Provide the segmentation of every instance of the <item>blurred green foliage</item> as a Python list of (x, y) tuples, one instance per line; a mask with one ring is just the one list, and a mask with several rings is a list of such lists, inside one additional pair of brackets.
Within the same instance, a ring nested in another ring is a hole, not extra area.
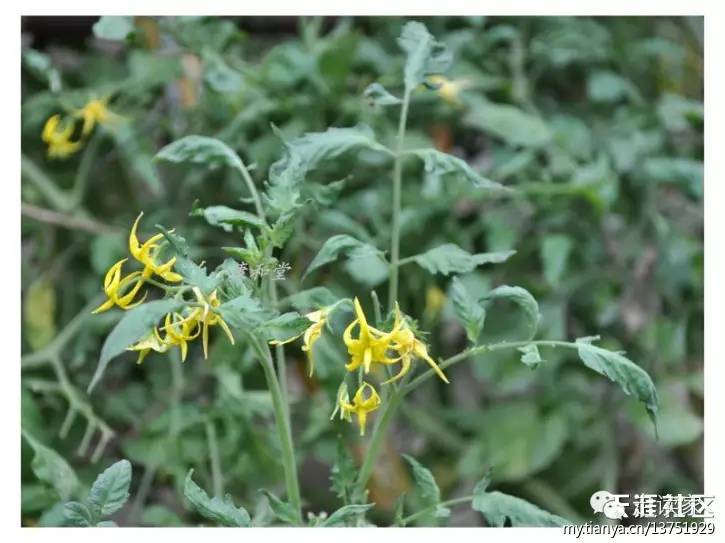
[[(431, 468), (445, 496), (466, 492), (492, 467), (493, 484), (571, 519), (590, 519), (589, 495), (599, 489), (629, 493), (688, 493), (702, 490), (703, 308), (703, 71), (702, 18), (527, 18), (441, 17), (424, 20), (430, 31), (453, 51), (453, 100), (439, 87), (414, 92), (406, 144), (411, 149), (432, 146), (465, 159), (478, 172), (515, 190), (509, 194), (479, 190), (460, 178), (434, 176), (411, 160), (404, 172), (401, 258), (452, 242), (472, 253), (517, 250), (507, 262), (459, 276), (467, 291), (481, 297), (497, 284), (520, 284), (536, 296), (542, 310), (539, 338), (570, 339), (600, 333), (611, 350), (622, 350), (652, 375), (662, 398), (657, 441), (642, 408), (617, 387), (575, 363), (576, 353), (548, 349), (535, 373), (512, 352), (491, 352), (451, 369), (451, 386), (431, 382), (407, 404), (396, 422), (371, 488), (377, 521), (391, 521), (396, 497), (411, 487), (412, 476), (395, 451), (409, 453)], [(234, 171), (156, 162), (152, 156), (167, 143), (193, 133), (221, 139), (243, 157), (260, 187), (283, 148), (277, 132), (287, 139), (327, 128), (369, 124), (386, 145), (395, 137), (397, 115), (380, 97), (362, 94), (376, 80), (392, 93), (401, 87), (402, 59), (395, 42), (404, 20), (389, 17), (298, 19), (296, 31), (274, 32), (254, 19), (180, 17), (103, 19), (80, 47), (57, 42), (34, 49), (32, 30), (23, 51), (22, 136), (23, 431), (22, 512), (24, 525), (55, 525), (62, 522), (62, 500), (81, 499), (103, 466), (124, 457), (135, 465), (130, 504), (115, 517), (119, 525), (189, 525), (203, 522), (182, 497), (190, 467), (200, 487), (212, 489), (213, 470), (221, 470), (221, 487), (251, 512), (256, 525), (272, 520), (259, 487), (278, 488), (281, 478), (270, 401), (260, 368), (222, 340), (214, 343), (207, 363), (196, 346), (184, 365), (158, 354), (136, 367), (131, 353), (114, 362), (92, 396), (83, 394), (97, 365), (101, 342), (119, 316), (113, 313), (91, 318), (107, 267), (124, 256), (127, 231), (141, 209), (148, 224), (171, 225), (189, 241), (195, 261), (221, 262), (225, 255), (218, 247), (240, 245), (239, 237), (193, 209), (219, 204), (240, 208), (247, 192)], [(378, 247), (389, 247), (391, 198), (390, 163), (365, 151), (327, 163), (310, 174), (324, 186), (305, 208), (280, 259), (292, 265), (281, 294), (288, 297), (318, 284), (348, 296), (383, 291), (387, 271), (375, 254), (360, 253), (301, 276), (324, 241), (344, 233)], [(306, 509), (315, 513), (336, 508), (328, 479), (341, 432), (349, 436), (347, 454), (360, 456), (351, 429), (329, 418), (345, 353), (324, 335), (319, 342), (315, 378), (306, 377), (304, 356), (288, 350), (291, 409)], [(398, 300), (420, 323), (436, 356), (451, 356), (466, 346), (466, 331), (453, 317), (451, 278), (404, 266)], [(77, 109), (92, 97), (111, 96), (110, 109), (125, 119), (113, 129), (99, 128), (78, 154), (66, 160), (49, 160), (39, 134), (48, 116)], [(526, 338), (528, 323), (503, 300), (489, 308), (480, 341)], [(481, 524), (479, 514), (453, 512), (452, 525)]]

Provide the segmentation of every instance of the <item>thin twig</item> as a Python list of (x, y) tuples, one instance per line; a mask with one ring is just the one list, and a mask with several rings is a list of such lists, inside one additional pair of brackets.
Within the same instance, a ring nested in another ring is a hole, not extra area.
[(63, 213), (39, 207), (23, 202), (21, 205), (21, 211), (22, 215), (41, 222), (54, 225), (73, 230), (85, 231), (94, 234), (106, 233), (117, 234), (122, 231), (118, 228), (107, 225), (93, 219), (76, 217)]

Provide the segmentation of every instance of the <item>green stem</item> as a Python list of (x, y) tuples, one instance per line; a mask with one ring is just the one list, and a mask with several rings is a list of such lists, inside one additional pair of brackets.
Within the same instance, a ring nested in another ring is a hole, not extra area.
[(440, 507), (446, 507), (468, 502), (473, 500), (474, 496), (465, 496), (463, 497), (455, 498), (438, 503), (439, 504), (432, 505), (402, 519), (401, 524), (404, 526), (418, 519), (436, 511)]
[(390, 276), (389, 283), (388, 304), (389, 310), (392, 310), (398, 294), (398, 288), (399, 276), (398, 272), (400, 249), (400, 224), (401, 204), (402, 182), (402, 171), (403, 151), (405, 134), (410, 98), (410, 91), (406, 90), (403, 99), (400, 116), (397, 135), (396, 153), (394, 162), (393, 181), (393, 209), (392, 214)]
[[(578, 348), (577, 344), (564, 341), (542, 340), (525, 340), (527, 341), (504, 342), (493, 344), (476, 346), (451, 357), (441, 362), (438, 367), (445, 369), (472, 356), (486, 352), (522, 347), (531, 344), (550, 347), (557, 347)], [(436, 374), (431, 368), (409, 382), (405, 389), (406, 394), (419, 385)]]
[(260, 219), (265, 220), (265, 215), (261, 200), (253, 180), (246, 166), (239, 156), (235, 154), (236, 161), (236, 168), (241, 174), (246, 184), (248, 190), (253, 199), (257, 215)]
[(401, 387), (393, 393), (388, 401), (383, 403), (383, 411), (377, 419), (373, 429), (372, 435), (361, 466), (356, 483), (355, 496), (360, 503), (364, 503), (366, 486), (374, 468), (374, 464), (378, 456), (387, 430), (392, 420), (394, 414), (404, 395), (403, 391), (405, 387)]
[(39, 367), (47, 364), (52, 363), (54, 357), (59, 356), (62, 352), (67, 342), (75, 336), (82, 328), (87, 318), (91, 317), (91, 311), (103, 301), (104, 296), (98, 296), (94, 298), (72, 319), (65, 326), (55, 337), (50, 343), (40, 350), (21, 356), (21, 368), (25, 370)]
[(73, 207), (79, 206), (83, 200), (90, 175), (91, 168), (96, 157), (102, 137), (101, 132), (96, 132), (91, 138), (83, 152), (79, 165), (71, 195), (69, 205)]
[[(275, 345), (275, 359), (278, 378), (286, 412), (286, 415), (289, 420), (289, 398), (285, 357), (284, 348), (282, 345)], [(269, 278), (269, 290), (271, 303), (276, 310), (278, 307), (279, 303), (276, 283), (273, 278)]]
[(256, 338), (250, 335), (250, 342), (260, 360), (272, 399), (276, 424), (281, 444), (282, 459), (288, 500), (296, 512), (298, 523), (302, 524), (301, 502), (294, 449), (292, 440), (290, 424), (281, 389), (269, 350), (266, 346), (262, 346)]
[(51, 206), (58, 211), (65, 212), (69, 211), (73, 206), (71, 201), (67, 193), (59, 188), (54, 180), (49, 176), (31, 159), (25, 155), (21, 155), (21, 176), (29, 181), (40, 191)]
[(223, 479), (222, 475), (220, 457), (215, 428), (214, 424), (212, 420), (207, 419), (205, 424), (210, 458), (213, 491), (215, 496), (222, 496), (223, 492)]

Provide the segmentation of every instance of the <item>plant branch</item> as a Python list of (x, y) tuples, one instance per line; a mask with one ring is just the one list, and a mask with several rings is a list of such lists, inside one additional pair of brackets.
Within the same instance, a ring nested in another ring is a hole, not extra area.
[(390, 273), (388, 299), (388, 309), (392, 310), (398, 294), (398, 288), (399, 276), (398, 272), (400, 248), (400, 224), (401, 204), (402, 182), (402, 168), (404, 140), (410, 99), (410, 91), (406, 90), (403, 98), (398, 128), (396, 150), (393, 174), (393, 211), (392, 220)]
[(276, 425), (281, 444), (282, 461), (288, 500), (294, 509), (299, 524), (302, 524), (301, 502), (296, 462), (291, 432), (290, 423), (279, 383), (270, 352), (266, 345), (262, 346), (256, 337), (249, 334), (250, 343), (260, 360), (272, 399)]
[(257, 190), (254, 182), (247, 168), (241, 158), (235, 154), (236, 160), (236, 168), (240, 173), (246, 184), (251, 196), (254, 201), (257, 216), (262, 220), (265, 220), (265, 215), (260, 196)]
[(21, 204), (21, 214), (29, 218), (45, 223), (63, 227), (73, 230), (78, 230), (88, 232), (92, 234), (109, 233), (120, 233), (119, 229), (104, 224), (93, 219), (87, 218), (76, 217), (63, 213), (39, 207), (23, 202)]
[(438, 508), (443, 507), (451, 506), (472, 501), (475, 496), (470, 495), (444, 501), (437, 504), (432, 505), (402, 519), (401, 524), (404, 526), (419, 518), (435, 512)]
[(35, 368), (46, 365), (52, 362), (52, 358), (61, 354), (65, 346), (81, 329), (86, 319), (90, 317), (92, 309), (98, 306), (104, 298), (103, 296), (98, 296), (94, 298), (72, 319), (65, 326), (53, 339), (50, 343), (40, 350), (21, 356), (21, 367), (23, 370)]

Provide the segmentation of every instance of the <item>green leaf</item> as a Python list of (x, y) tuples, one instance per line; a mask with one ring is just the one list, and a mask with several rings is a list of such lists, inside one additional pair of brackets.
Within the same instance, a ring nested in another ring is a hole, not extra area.
[(332, 127), (323, 132), (307, 133), (285, 144), (290, 154), (298, 156), (302, 163), (305, 172), (314, 169), (324, 162), (338, 157), (342, 154), (357, 148), (364, 148), (389, 153), (388, 149), (376, 141), (374, 132), (370, 127), (364, 124), (359, 124), (353, 127), (338, 128)]
[(61, 90), (62, 84), (60, 73), (53, 65), (50, 56), (37, 50), (30, 48), (26, 48), (22, 54), (22, 59), (24, 66), (30, 70), (38, 77), (46, 81), (51, 92), (56, 93)]
[(496, 182), (486, 178), (474, 171), (464, 160), (449, 154), (433, 149), (422, 149), (411, 152), (423, 159), (426, 175), (435, 176), (456, 175), (461, 176), (474, 186), (480, 188), (484, 188), (506, 190), (511, 190)]
[(294, 507), (288, 503), (283, 501), (271, 492), (265, 489), (261, 489), (260, 492), (264, 493), (268, 499), (272, 511), (277, 518), (286, 524), (295, 525), (299, 522)]
[(549, 284), (554, 285), (558, 285), (566, 268), (567, 263), (573, 244), (570, 237), (563, 235), (549, 235), (544, 237), (540, 249), (540, 253), (543, 263), (544, 276)]
[(254, 329), (270, 317), (269, 312), (263, 308), (259, 300), (248, 293), (243, 293), (229, 301), (222, 304), (216, 310), (228, 324), (233, 328)]
[(266, 322), (260, 326), (258, 330), (265, 336), (268, 341), (273, 340), (282, 342), (298, 336), (301, 334), (312, 324), (310, 320), (296, 312), (287, 312)]
[(440, 490), (431, 472), (414, 458), (408, 455), (403, 454), (404, 459), (410, 464), (413, 472), (413, 477), (421, 499), (428, 505), (438, 504), (440, 501)]
[(303, 280), (313, 271), (322, 266), (337, 259), (340, 254), (344, 254), (351, 255), (354, 251), (358, 253), (365, 250), (379, 254), (383, 254), (379, 250), (372, 246), (356, 239), (351, 236), (343, 234), (339, 234), (328, 238), (303, 275)]
[(533, 344), (529, 344), (517, 349), (522, 353), (521, 362), (530, 367), (534, 369), (538, 367), (543, 361), (542, 359), (537, 345)]
[(331, 514), (320, 526), (324, 527), (341, 526), (345, 526), (348, 521), (356, 519), (360, 515), (364, 514), (375, 505), (374, 503), (372, 504), (355, 504), (345, 505)]
[(74, 471), (65, 459), (54, 450), (46, 446), (33, 437), (29, 432), (23, 429), (22, 434), (34, 452), (34, 456), (31, 465), (33, 472), (39, 480), (50, 484), (56, 491), (62, 500), (67, 500), (76, 494), (80, 483)]
[(452, 282), (452, 300), (454, 311), (456, 316), (463, 326), (470, 342), (476, 344), (479, 336), (484, 326), (486, 315), (485, 309), (466, 290), (462, 282), (455, 276)]
[(178, 272), (183, 278), (185, 282), (193, 286), (199, 287), (202, 292), (208, 294), (212, 292), (218, 286), (220, 277), (216, 276), (212, 276), (208, 275), (206, 268), (199, 265), (184, 256), (178, 257), (174, 266), (174, 271)]
[(612, 103), (621, 100), (630, 96), (636, 96), (636, 88), (627, 80), (620, 75), (614, 72), (605, 70), (598, 70), (589, 74), (587, 81), (587, 90), (589, 98), (595, 102), (605, 102)]
[(405, 517), (405, 493), (400, 494), (396, 500), (394, 508), (394, 519), (393, 526), (400, 527), (404, 526), (403, 521)]
[(97, 522), (95, 526), (101, 528), (115, 528), (119, 526), (113, 521), (111, 520), (104, 520), (104, 521)]
[(535, 298), (526, 290), (520, 287), (503, 285), (494, 289), (487, 294), (484, 299), (489, 300), (506, 299), (520, 306), (527, 318), (531, 331), (528, 339), (533, 338), (537, 331), (540, 318), (540, 314), (538, 304)]
[(244, 211), (238, 210), (222, 205), (217, 205), (204, 208), (197, 208), (192, 211), (191, 215), (196, 216), (203, 216), (208, 223), (213, 226), (218, 226), (228, 232), (232, 231), (233, 227), (256, 226), (254, 227), (262, 228), (266, 226), (265, 220), (260, 219), (257, 215)]
[(702, 161), (684, 158), (666, 157), (651, 157), (644, 160), (642, 164), (642, 173), (646, 179), (659, 183), (670, 183), (678, 185), (689, 192), (693, 196), (701, 198), (703, 193), (704, 165)]
[(406, 92), (411, 92), (420, 84), (424, 82), (426, 76), (432, 74), (439, 74), (445, 72), (452, 62), (452, 56), (443, 43), (438, 42), (429, 32), (423, 23), (412, 21), (406, 23), (398, 40), (398, 44), (406, 54), (406, 61), (404, 71), (404, 77)]
[(145, 303), (126, 312), (122, 318), (107, 337), (102, 348), (97, 368), (87, 390), (90, 394), (104, 373), (111, 359), (122, 353), (128, 347), (149, 334), (163, 316), (178, 309), (182, 304), (175, 300), (157, 300)]
[(489, 263), (499, 263), (503, 262), (513, 255), (516, 251), (504, 251), (500, 252), (471, 254), (454, 244), (448, 243), (432, 249), (413, 258), (416, 263), (432, 274), (439, 273), (446, 275), (453, 273), (468, 273), (474, 270), (477, 266)]
[(107, 516), (111, 515), (123, 507), (129, 496), (129, 490), (132, 474), (132, 470), (130, 462), (125, 459), (115, 463), (108, 468), (97, 477), (91, 488), (88, 499), (89, 506), (96, 512), (97, 516)]
[(547, 126), (541, 118), (527, 113), (513, 106), (502, 104), (498, 104), (481, 99), (475, 100), (469, 99), (470, 109), (463, 121), (469, 125), (498, 137), (513, 146), (538, 147), (548, 143), (551, 138), (551, 134)]
[(74, 501), (71, 501), (64, 504), (63, 513), (64, 525), (72, 527), (91, 527), (95, 525), (95, 520), (93, 515), (87, 506), (82, 503)]
[(345, 186), (347, 179), (342, 179), (340, 180), (331, 182), (327, 184), (309, 183), (303, 187), (302, 196), (308, 201), (313, 201), (323, 207), (331, 206), (338, 198)]
[(108, 40), (125, 40), (134, 30), (134, 21), (132, 16), (102, 16), (93, 26), (93, 34), (98, 38)]
[(557, 527), (572, 523), (569, 520), (546, 511), (531, 503), (520, 498), (496, 491), (486, 492), (484, 484), (479, 483), (474, 490), (474, 498), (472, 502), (472, 508), (482, 513), (488, 524), (495, 527), (504, 527), (508, 519), (512, 527)]
[(273, 247), (282, 248), (294, 231), (296, 216), (293, 211), (287, 211), (279, 215), (274, 223), (269, 233), (269, 240)]
[(274, 217), (279, 217), (293, 212), (302, 205), (301, 196), (301, 189), (307, 170), (307, 164), (297, 151), (288, 146), (286, 154), (283, 158), (272, 164), (269, 170), (269, 177), (263, 197), (268, 214)]
[(358, 474), (353, 457), (348, 451), (343, 440), (338, 437), (336, 456), (336, 460), (330, 471), (331, 490), (341, 499), (346, 503), (350, 500)]
[(651, 419), (656, 429), (656, 419), (659, 402), (656, 388), (650, 376), (641, 368), (622, 354), (604, 349), (591, 344), (595, 338), (580, 338), (576, 340), (579, 357), (586, 366), (616, 382), (627, 395), (632, 395), (644, 404)]
[(212, 521), (228, 527), (247, 527), (251, 526), (251, 519), (249, 513), (242, 507), (236, 507), (230, 495), (227, 493), (223, 499), (217, 496), (210, 499), (207, 493), (192, 480), (193, 469), (190, 469), (186, 477), (184, 487), (184, 495), (194, 507), (199, 514)]
[(363, 95), (364, 99), (371, 105), (384, 106), (396, 105), (402, 103), (400, 99), (393, 95), (388, 91), (379, 83), (376, 82), (371, 84), (364, 90)]
[(297, 310), (301, 312), (328, 306), (336, 302), (340, 298), (326, 287), (313, 287), (309, 289), (294, 293), (288, 297), (289, 303)]
[(156, 154), (155, 159), (174, 163), (184, 163), (188, 162), (207, 165), (211, 167), (223, 165), (240, 168), (240, 159), (232, 149), (224, 141), (209, 137), (197, 135), (188, 135), (165, 146)]

